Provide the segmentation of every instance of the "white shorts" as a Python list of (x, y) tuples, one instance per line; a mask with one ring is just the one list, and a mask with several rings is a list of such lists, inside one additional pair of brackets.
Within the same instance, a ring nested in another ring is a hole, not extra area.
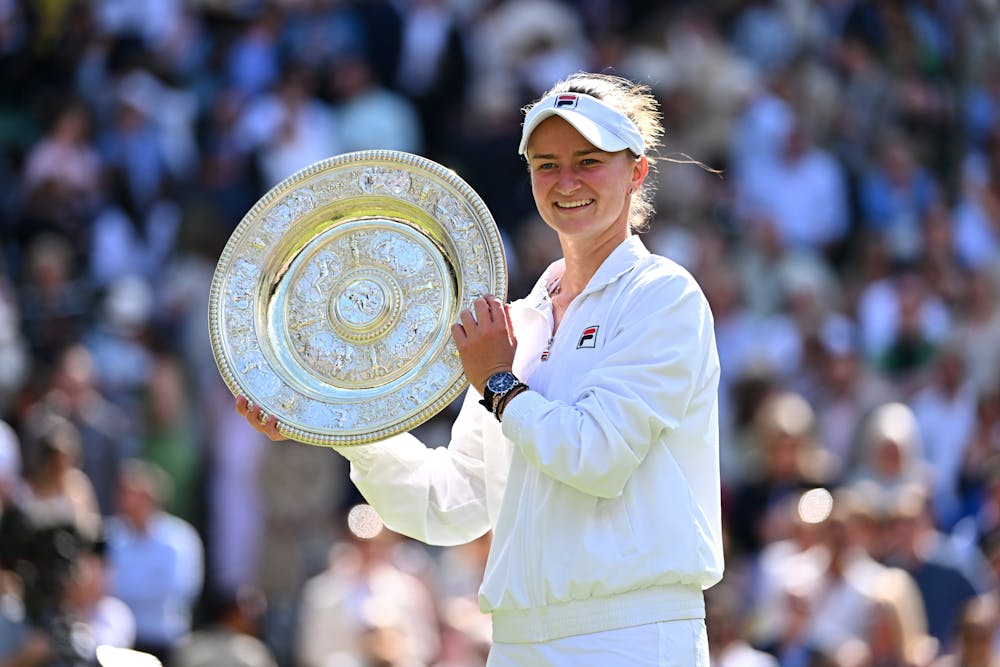
[(702, 618), (662, 622), (564, 638), (543, 642), (522, 644), (495, 642), (492, 647), (485, 667), (709, 667), (709, 655), (706, 628)]

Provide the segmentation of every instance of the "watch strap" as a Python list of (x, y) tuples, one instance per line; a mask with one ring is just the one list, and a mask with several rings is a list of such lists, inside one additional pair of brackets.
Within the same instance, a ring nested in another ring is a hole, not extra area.
[[(487, 380), (483, 393), (483, 398), (478, 402), (499, 421), (502, 413), (502, 406), (506, 404), (504, 399), (512, 395), (512, 392), (517, 393), (523, 388), (527, 388), (527, 385), (521, 381), (510, 371), (501, 371), (490, 376)], [(513, 382), (509, 388), (501, 392), (495, 392), (490, 389), (490, 381), (498, 375), (508, 375), (513, 378)]]

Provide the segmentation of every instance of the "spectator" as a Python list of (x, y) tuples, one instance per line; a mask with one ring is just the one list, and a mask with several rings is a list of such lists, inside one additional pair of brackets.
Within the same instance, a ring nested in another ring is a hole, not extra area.
[(908, 394), (922, 381), (921, 373), (925, 371), (938, 345), (944, 340), (951, 328), (951, 316), (944, 302), (911, 266), (900, 265), (888, 275), (868, 284), (860, 294), (857, 306), (857, 316), (866, 359), (880, 367)]
[(897, 398), (896, 389), (879, 373), (863, 362), (855, 324), (844, 315), (832, 315), (823, 325), (819, 336), (822, 356), (822, 373), (814, 400), (817, 407), (817, 425), (821, 443), (829, 458), (832, 478), (841, 480), (857, 462), (860, 430), (864, 421), (874, 409)]
[(26, 427), (25, 449), (27, 462), (25, 477), (26, 484), (17, 490), (17, 504), (37, 531), (65, 526), (83, 539), (95, 540), (100, 530), (100, 517), (94, 492), (90, 480), (79, 467), (81, 452), (79, 432), (72, 423), (41, 405), (36, 405), (29, 412)]
[(111, 403), (99, 389), (95, 359), (85, 346), (77, 344), (61, 351), (52, 374), (51, 386), (45, 398), (48, 403), (71, 421), (80, 434), (81, 446), (80, 466), (93, 486), (102, 517), (114, 513), (119, 469), (122, 461), (130, 452), (130, 431), (126, 413), (122, 408)]
[(917, 421), (923, 445), (922, 456), (932, 474), (932, 495), (937, 524), (949, 528), (962, 516), (959, 497), (959, 478), (966, 449), (972, 436), (978, 399), (976, 388), (969, 378), (962, 355), (956, 346), (947, 346), (939, 352), (935, 365), (935, 373), (930, 384), (922, 389), (912, 398), (910, 403)]
[(25, 279), (21, 285), (19, 300), (25, 336), (31, 348), (33, 359), (45, 364), (54, 359), (59, 350), (79, 341), (83, 334), (89, 309), (91, 305), (92, 286), (82, 278), (77, 269), (73, 248), (64, 236), (42, 235), (34, 240), (28, 250), (25, 266)]
[[(424, 584), (393, 562), (393, 554), (401, 538), (382, 526), (381, 521), (368, 505), (358, 505), (348, 516), (348, 540), (333, 549), (327, 569), (307, 582), (302, 599), (297, 654), (302, 667), (321, 667), (349, 657), (384, 651), (394, 653), (393, 660), (382, 664), (404, 667), (403, 657), (417, 664), (429, 664), (439, 649), (434, 602)], [(370, 667), (362, 661), (358, 667)]]
[(64, 606), (66, 613), (78, 623), (86, 627), (95, 653), (97, 646), (105, 645), (120, 648), (131, 648), (135, 640), (135, 619), (131, 611), (125, 603), (107, 593), (107, 567), (105, 547), (102, 541), (98, 541), (93, 547), (82, 552), (75, 565), (64, 592)]
[(996, 597), (995, 593), (976, 597), (968, 601), (964, 606), (955, 624), (955, 634), (954, 649), (933, 663), (933, 667), (997, 667), (1000, 663), (1000, 656), (995, 649), (995, 641), (997, 633), (998, 613)]
[(865, 635), (871, 654), (871, 664), (877, 666), (908, 667), (927, 667), (937, 654), (937, 641), (926, 634), (926, 623), (919, 597), (906, 573), (898, 569), (889, 569), (878, 578), (874, 588), (874, 603), (867, 614)]
[(862, 176), (859, 190), (862, 224), (883, 237), (891, 258), (902, 261), (911, 261), (917, 258), (922, 251), (921, 222), (940, 195), (937, 184), (929, 172), (916, 162), (910, 143), (897, 132), (889, 132), (880, 140), (879, 161)]
[(337, 103), (338, 129), (342, 150), (349, 151), (372, 149), (398, 150), (413, 153), (422, 153), (424, 146), (423, 128), (415, 105), (405, 96), (379, 85), (369, 63), (358, 55), (345, 54), (333, 60), (329, 76), (331, 92)]
[(296, 614), (301, 601), (302, 590), (307, 580), (325, 567), (327, 555), (337, 536), (338, 528), (334, 514), (344, 495), (347, 478), (347, 466), (324, 449), (298, 443), (288, 443), (289, 447), (269, 448), (262, 451), (256, 484), (260, 499), (262, 524), (253, 580), (268, 600), (262, 628), (264, 637), (281, 662), (291, 661), (294, 649)]
[(98, 141), (104, 165), (109, 168), (121, 170), (130, 197), (139, 211), (146, 211), (162, 194), (170, 176), (169, 167), (155, 119), (155, 100), (139, 88), (127, 85), (128, 81), (123, 79), (116, 92), (113, 122), (105, 128)]
[(812, 144), (800, 122), (795, 119), (781, 135), (777, 156), (773, 161), (760, 164), (743, 176), (742, 188), (737, 194), (738, 213), (742, 229), (750, 231), (759, 226), (772, 227), (781, 245), (788, 248), (825, 253), (833, 250), (845, 239), (848, 229), (846, 181), (842, 166), (825, 150)]
[(870, 43), (856, 35), (848, 33), (841, 36), (834, 46), (833, 61), (842, 80), (841, 102), (838, 106), (834, 137), (835, 152), (843, 162), (850, 175), (855, 178), (861, 175), (871, 162), (879, 139), (885, 136), (895, 116), (895, 107), (891, 86), (892, 77), (878, 57)]
[(964, 282), (966, 299), (960, 304), (960, 311), (951, 337), (954, 349), (963, 359), (965, 370), (979, 392), (1000, 391), (1000, 302), (997, 297), (998, 288), (990, 274), (985, 271), (972, 271)]
[(399, 61), (395, 84), (413, 102), (421, 120), (421, 135), (425, 138), (428, 154), (442, 161), (450, 154), (455, 138), (454, 128), (462, 122), (462, 105), (466, 102), (469, 79), (468, 49), (465, 36), (452, 4), (443, 0), (412, 0), (401, 6), (401, 33)]
[(273, 91), (253, 100), (244, 109), (237, 122), (237, 132), (243, 146), (255, 153), (264, 186), (269, 189), (302, 168), (342, 151), (334, 113), (328, 104), (317, 97), (312, 74), (307, 69), (299, 68), (285, 73)]
[(126, 275), (116, 280), (103, 294), (100, 310), (83, 341), (93, 358), (96, 381), (109, 400), (124, 410), (133, 419), (132, 432), (139, 430), (137, 414), (141, 406), (141, 395), (149, 382), (153, 364), (153, 355), (148, 340), (155, 301), (152, 284), (137, 275)]
[(162, 509), (169, 496), (167, 477), (158, 467), (136, 460), (129, 460), (123, 467), (119, 485), (118, 512), (106, 522), (109, 564), (111, 569), (111, 593), (125, 602), (134, 614), (136, 623), (136, 648), (165, 660), (191, 630), (192, 612), (202, 586), (203, 572), (203, 552), (201, 539), (191, 525), (179, 518), (168, 514)]
[(885, 561), (907, 571), (916, 582), (927, 616), (927, 630), (945, 651), (951, 650), (953, 624), (962, 606), (993, 583), (974, 580), (970, 565), (962, 562), (953, 544), (934, 525), (927, 493), (924, 488), (917, 486), (905, 489), (891, 500), (884, 535), (889, 546), (885, 553)]
[(196, 631), (182, 642), (174, 652), (170, 663), (171, 667), (277, 667), (277, 663), (270, 650), (258, 637), (267, 599), (259, 591), (248, 588), (237, 591), (218, 594), (211, 604), (208, 625), (202, 630)]
[(225, 51), (224, 75), (227, 83), (232, 85), (244, 98), (251, 98), (265, 93), (278, 83), (282, 75), (279, 45), (279, 35), (282, 16), (278, 8), (265, 6), (241, 26), (240, 33), (230, 48)]
[(0, 608), (0, 664), (4, 667), (47, 667), (54, 656), (54, 651), (52, 641), (45, 631), (31, 625), (26, 619), (24, 605), (22, 584), (12, 572), (0, 568), (0, 598), (4, 603)]
[(896, 493), (915, 484), (929, 483), (929, 472), (922, 457), (922, 444), (918, 425), (911, 409), (904, 404), (895, 402), (880, 406), (873, 411), (865, 421), (859, 443), (859, 458), (847, 480), (852, 483), (865, 482), (876, 483), (885, 493)]
[(983, 154), (969, 160), (962, 176), (960, 196), (954, 210), (956, 244), (959, 256), (965, 264), (974, 268), (988, 267), (993, 264), (1000, 253), (1000, 233), (996, 228), (997, 209), (1000, 204), (1000, 130), (994, 129), (985, 144)]
[(989, 480), (993, 471), (1000, 469), (1000, 393), (987, 392), (980, 395), (975, 412), (975, 422), (967, 442), (963, 447), (964, 454), (959, 479), (959, 491), (961, 496), (963, 517), (975, 516), (984, 503), (989, 487)]
[(59, 617), (66, 583), (82, 550), (98, 536), (100, 519), (90, 482), (75, 464), (79, 453), (79, 434), (67, 420), (36, 406), (29, 414), (25, 434), (26, 467), (25, 482), (14, 489), (10, 499), (0, 509), (0, 569), (11, 571), (21, 580), (25, 619), (30, 626), (48, 630), (53, 620)]
[(757, 473), (738, 486), (734, 493), (729, 520), (734, 548), (751, 557), (774, 538), (774, 532), (784, 528), (783, 500), (821, 483), (824, 478), (825, 472), (814, 438), (814, 414), (808, 403), (798, 394), (779, 393), (762, 404), (754, 420), (758, 451), (761, 457), (757, 464)]
[(26, 197), (31, 200), (37, 193), (44, 192), (46, 197), (51, 197), (56, 205), (85, 215), (91, 212), (97, 204), (100, 192), (101, 158), (92, 143), (92, 125), (89, 110), (80, 101), (69, 100), (59, 111), (47, 135), (34, 145), (26, 158), (23, 175)]
[(179, 360), (169, 352), (159, 351), (152, 361), (145, 410), (147, 418), (140, 448), (140, 457), (157, 465), (168, 475), (173, 492), (164, 509), (169, 513), (194, 524), (202, 516), (199, 490), (203, 457), (192, 405), (187, 391), (188, 381)]
[(103, 289), (121, 279), (134, 275), (155, 281), (160, 279), (165, 266), (175, 248), (180, 222), (180, 211), (178, 206), (167, 198), (156, 196), (143, 206), (137, 202), (126, 181), (126, 175), (118, 168), (111, 168), (105, 174), (107, 193), (104, 205), (99, 208), (93, 220), (89, 249), (89, 273), (95, 285)]

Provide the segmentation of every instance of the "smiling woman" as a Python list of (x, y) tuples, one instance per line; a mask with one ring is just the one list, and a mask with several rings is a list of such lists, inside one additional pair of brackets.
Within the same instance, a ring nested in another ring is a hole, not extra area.
[[(470, 542), (492, 529), (494, 535), (479, 598), (482, 609), (492, 615), (493, 641), (488, 667), (538, 666), (617, 667), (709, 664), (702, 591), (720, 580), (723, 572), (717, 414), (719, 368), (711, 312), (696, 281), (676, 263), (650, 253), (634, 233), (651, 215), (648, 177), (661, 132), (656, 101), (647, 89), (619, 77), (580, 73), (561, 82), (527, 110), (519, 151), (526, 158), (538, 214), (558, 235), (564, 257), (544, 271), (529, 296), (510, 305), (486, 294), (451, 329), (470, 388), (445, 447), (429, 448), (408, 433), (369, 445), (338, 449), (351, 463), (352, 479), (389, 528), (433, 544)], [(275, 437), (274, 424), (242, 401), (239, 408), (257, 428)]]

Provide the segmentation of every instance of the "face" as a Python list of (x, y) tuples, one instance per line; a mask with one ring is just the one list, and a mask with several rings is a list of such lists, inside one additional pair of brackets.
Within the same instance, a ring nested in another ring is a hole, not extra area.
[(646, 176), (648, 163), (645, 157), (637, 159), (627, 150), (611, 153), (602, 151), (593, 146), (566, 121), (558, 117), (550, 117), (541, 123), (531, 135), (527, 150), (533, 193), (537, 208), (544, 221), (564, 238), (601, 241), (620, 241), (629, 235), (628, 217), (631, 198), (629, 190), (636, 191)]

